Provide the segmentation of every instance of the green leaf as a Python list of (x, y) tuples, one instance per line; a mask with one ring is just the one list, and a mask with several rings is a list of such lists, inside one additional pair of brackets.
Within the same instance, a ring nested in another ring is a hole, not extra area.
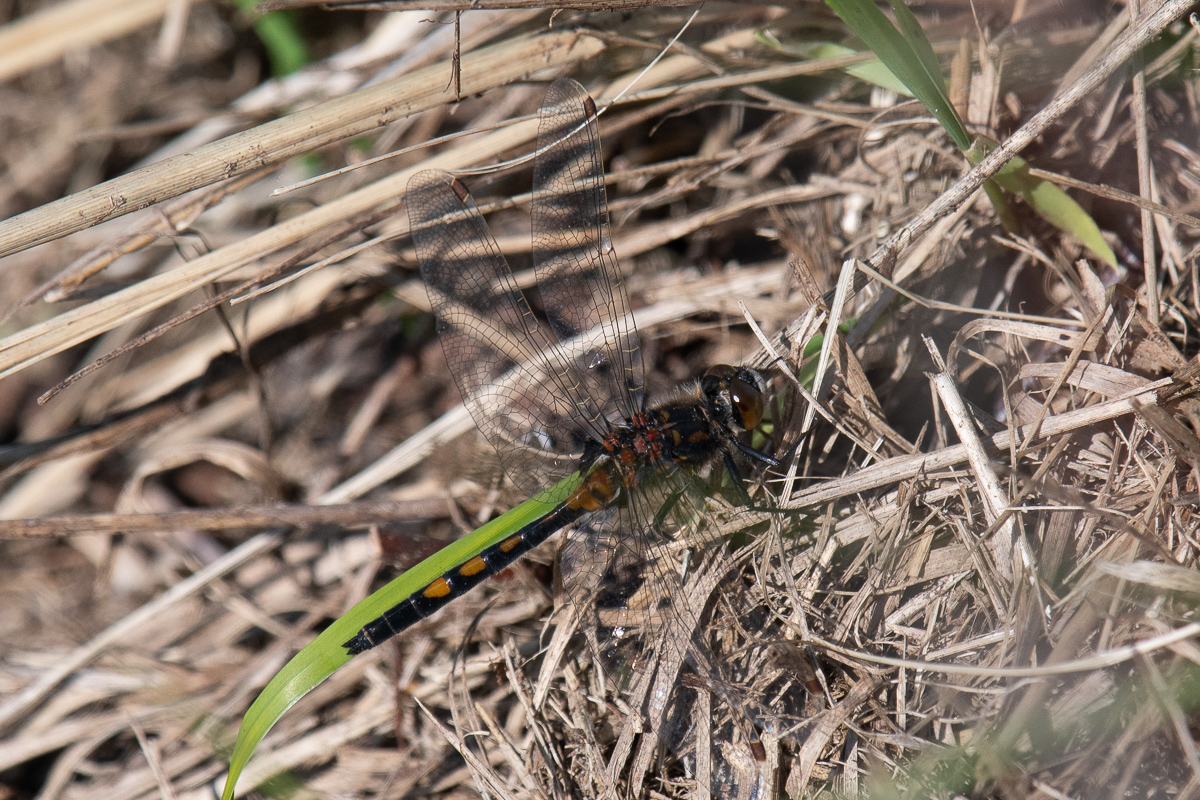
[(993, 179), (987, 179), (983, 185), (985, 192), (992, 203), (1005, 230), (1017, 230), (1017, 219), (1000, 185)]
[[(865, 82), (890, 90), (907, 97), (913, 97), (911, 91), (877, 58), (841, 69), (847, 73)], [(858, 52), (846, 46), (829, 43), (816, 43), (810, 46), (797, 49), (797, 54), (813, 60), (830, 59)]]
[[(1066, 193), (1050, 181), (1030, 175), (1028, 162), (1018, 156), (1014, 156), (991, 179), (1008, 191), (1019, 196), (1041, 217), (1054, 226), (1077, 239), (1095, 255), (1114, 268), (1117, 264), (1114, 252), (1104, 239), (1096, 223), (1084, 209)], [(999, 145), (995, 142), (980, 136), (967, 154), (970, 162), (975, 165)]]
[[(811, 391), (815, 381), (817, 361), (814, 357), (819, 353), (823, 345), (824, 339), (824, 333), (816, 333), (805, 343), (801, 357), (804, 362), (798, 374), (797, 378), (804, 387)], [(838, 331), (844, 336), (848, 334), (858, 322), (858, 317), (850, 317), (845, 321), (839, 324)]]
[(272, 74), (278, 78), (300, 70), (309, 60), (308, 48), (296, 22), (296, 15), (288, 11), (277, 11), (261, 14), (257, 11), (258, 0), (235, 0), (235, 4), (251, 23), (253, 30), (266, 49), (272, 68)]
[(1052, 182), (1030, 175), (1028, 171), (1029, 165), (1020, 156), (1015, 156), (995, 175), (994, 180), (1009, 191), (1022, 197), (1038, 215), (1059, 229), (1075, 237), (1098, 257), (1115, 269), (1118, 265), (1114, 252), (1104, 239), (1098, 226), (1086, 211), (1067, 194)]
[(904, 33), (897, 29), (872, 0), (826, 0), (827, 4), (837, 13), (864, 43), (934, 116), (961, 150), (969, 149), (971, 139), (949, 100), (944, 80), (932, 48), (916, 20), (900, 0), (890, 0)]
[(919, 23), (905, 4), (900, 0), (889, 0), (892, 10), (896, 17), (900, 32), (919, 61), (923, 70), (929, 77), (931, 82), (935, 84), (943, 101), (949, 103), (945, 82), (941, 67), (930, 43)]
[(343, 647), (362, 627), (451, 569), (511, 535), (563, 501), (582, 481), (581, 475), (575, 474), (436, 553), (357, 604), (293, 657), (267, 685), (244, 716), (230, 760), (230, 768), (222, 796), (223, 800), (232, 800), (237, 780), (258, 744), (283, 714), (305, 695), (352, 658)]
[[(888, 0), (900, 26), (898, 31), (872, 0), (825, 0), (828, 4), (881, 60), (886, 67), (911, 90), (913, 95), (926, 106), (974, 166), (998, 145), (981, 138), (972, 140), (950, 102), (935, 54), (916, 19), (901, 0)], [(1096, 255), (1110, 265), (1116, 266), (1115, 254), (1104, 240), (1096, 223), (1072, 198), (1052, 183), (1029, 175), (1027, 162), (1015, 156), (985, 187), (1007, 229), (1012, 230), (1014, 221), (1011, 211), (995, 188), (995, 184), (1023, 198), (1038, 215), (1063, 231), (1077, 238)]]

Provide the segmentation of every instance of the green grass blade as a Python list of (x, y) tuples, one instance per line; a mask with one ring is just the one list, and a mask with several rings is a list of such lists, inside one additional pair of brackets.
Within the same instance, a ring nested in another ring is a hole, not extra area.
[[(931, 46), (914, 17), (900, 4), (903, 11), (896, 13), (904, 34), (878, 9), (872, 0), (826, 0), (827, 4), (880, 59), (883, 63), (937, 119), (957, 146), (964, 151), (970, 147), (971, 139), (949, 100), (944, 81)], [(899, 0), (892, 0), (893, 7), (899, 4)]]
[(1003, 188), (1021, 197), (1041, 217), (1064, 232), (1076, 238), (1095, 255), (1115, 269), (1117, 265), (1115, 254), (1104, 239), (1098, 226), (1088, 213), (1066, 193), (1053, 183), (1029, 174), (1029, 165), (1020, 156), (1015, 156), (992, 178)]
[(253, 30), (265, 48), (275, 77), (281, 77), (299, 70), (309, 62), (308, 49), (302, 34), (296, 23), (296, 14), (286, 11), (274, 11), (262, 14), (257, 11), (258, 0), (235, 0), (235, 5), (251, 22)]
[(901, 34), (920, 64), (922, 69), (936, 87), (942, 100), (948, 104), (949, 100), (941, 67), (930, 43), (916, 18), (901, 0), (889, 0)]
[[(1095, 255), (1115, 269), (1117, 264), (1114, 252), (1104, 239), (1096, 223), (1086, 211), (1053, 182), (1030, 175), (1028, 162), (1018, 156), (1013, 156), (990, 180), (1006, 190), (1021, 197), (1039, 216), (1062, 231), (1076, 238)], [(969, 162), (974, 166), (999, 146), (996, 142), (982, 136), (977, 138), (971, 149), (966, 154)], [(1011, 220), (1003, 219), (1008, 230), (1017, 229)]]
[(230, 760), (230, 768), (222, 796), (223, 800), (232, 800), (237, 780), (258, 744), (283, 714), (293, 705), (351, 658), (342, 646), (366, 624), (449, 570), (543, 515), (569, 495), (581, 483), (581, 477), (576, 474), (444, 548), (397, 578), (357, 604), (293, 657), (268, 684), (253, 703), (243, 719)]
[[(841, 69), (847, 73), (865, 82), (890, 90), (907, 97), (913, 96), (910, 90), (878, 59), (873, 59)], [(830, 59), (859, 52), (845, 46), (831, 43), (817, 43), (801, 50), (803, 57), (815, 60)]]
[(1003, 227), (1010, 231), (1018, 229), (1018, 220), (1007, 198), (1000, 185), (993, 179), (988, 179), (983, 183), (983, 188), (995, 209)]
[[(880, 59), (883, 63), (931, 112), (972, 164), (977, 164), (996, 144), (982, 139), (972, 140), (950, 102), (935, 54), (917, 20), (901, 0), (888, 0), (899, 25), (898, 31), (872, 0), (825, 0), (829, 5)], [(1097, 256), (1112, 266), (1116, 266), (1115, 254), (1104, 240), (1096, 223), (1072, 198), (1052, 183), (1029, 175), (1027, 162), (1015, 157), (991, 179), (1001, 187), (1023, 198), (1033, 211), (1056, 227), (1078, 239)], [(1007, 229), (1015, 229), (1011, 210), (991, 184), (987, 191)]]

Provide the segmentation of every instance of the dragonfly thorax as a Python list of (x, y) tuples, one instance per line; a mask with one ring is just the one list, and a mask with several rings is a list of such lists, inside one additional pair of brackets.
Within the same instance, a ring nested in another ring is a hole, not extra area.
[(756, 427), (762, 418), (766, 382), (758, 372), (750, 368), (721, 365), (709, 369), (701, 379), (679, 394), (615, 424), (602, 439), (587, 443), (581, 465), (582, 472), (603, 471), (614, 486), (632, 487), (644, 480), (652, 480), (667, 464), (690, 471), (701, 470), (725, 455), (737, 435)]

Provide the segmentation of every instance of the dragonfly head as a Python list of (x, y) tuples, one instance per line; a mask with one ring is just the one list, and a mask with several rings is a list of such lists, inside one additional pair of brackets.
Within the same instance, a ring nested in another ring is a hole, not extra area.
[(708, 369), (701, 380), (701, 389), (708, 404), (723, 424), (736, 433), (756, 428), (762, 419), (764, 410), (764, 398), (767, 392), (767, 383), (760, 373), (747, 367), (736, 367), (728, 365), (717, 365)]

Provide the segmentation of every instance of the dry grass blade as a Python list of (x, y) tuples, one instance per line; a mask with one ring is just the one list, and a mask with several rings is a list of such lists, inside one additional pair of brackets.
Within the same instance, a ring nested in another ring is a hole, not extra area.
[[(957, 388), (932, 340), (925, 338), (926, 343), (938, 372), (929, 376), (945, 411), (965, 449), (984, 506), (985, 516), (989, 524), (995, 522), (1008, 507), (1008, 498), (1003, 490), (980, 438), (975, 424)], [(992, 540), (992, 551), (998, 573), (1006, 580), (1011, 580), (1014, 573), (1013, 555), (1012, 543), (1017, 540), (1017, 532), (1010, 519), (1005, 528), (998, 531)], [(1022, 560), (1028, 565), (1027, 554), (1021, 552)]]
[[(380, 0), (376, 2), (368, 2), (340, 0), (267, 0), (259, 4), (262, 10), (267, 11), (310, 7), (319, 5), (333, 9), (402, 11), (407, 10), (447, 11), (463, 11), (497, 9), (545, 9), (549, 5), (543, 0)], [(616, 11), (642, 9), (649, 7), (692, 6), (692, 0), (560, 0), (553, 5), (557, 9), (588, 11)]]
[[(390, 12), (320, 11), (308, 0), (277, 0), (271, 8), (304, 8), (306, 46), (322, 60), (279, 82), (262, 75), (263, 47), (229, 5), (197, 4), (154, 31), (165, 1), (70, 0), (0, 26), (0, 166), (0, 249), (8, 293), (0, 339), (0, 797), (200, 800), (221, 793), (238, 724), (269, 680), (348, 609), (410, 566), (524, 500), (502, 477), (446, 369), (402, 204), (410, 175), (427, 168), (455, 171), (477, 199), (539, 326), (556, 331), (554, 286), (538, 288), (529, 216), (538, 110), (548, 84), (562, 74), (583, 82), (599, 107), (628, 89), (597, 118), (614, 248), (630, 298), (619, 325), (637, 324), (648, 396), (662, 399), (715, 364), (754, 364), (771, 378), (764, 424), (742, 441), (780, 462), (771, 469), (734, 455), (752, 510), (719, 468), (696, 478), (697, 530), (652, 552), (676, 592), (657, 594), (639, 565), (590, 575), (586, 599), (558, 568), (594, 532), (569, 529), (400, 637), (351, 659), (279, 717), (236, 783), (239, 793), (352, 797), (683, 798), (811, 796), (1198, 797), (1200, 760), (1191, 723), (1200, 708), (1200, 513), (1200, 117), (1194, 1), (1054, 6), (1018, 2), (910, 4), (962, 119), (1002, 146), (974, 169), (926, 113), (896, 95), (823, 4), (703, 4), (571, 1), (556, 12), (526, 3), (340, 3)], [(978, 186), (1014, 152), (1085, 207), (1118, 259), (1110, 266), (1016, 200), (1001, 217)], [(601, 334), (545, 345), (566, 351)], [(166, 199), (138, 217), (96, 224)]]
[[(40, 244), (180, 194), (297, 156), (326, 144), (361, 134), (448, 100), (444, 65), (436, 65), (369, 87), (163, 161), (0, 223), (0, 257)], [(463, 92), (474, 93), (498, 86), (562, 59), (574, 60), (596, 54), (601, 43), (571, 35), (554, 34), (501, 45), (470, 55), (462, 67), (467, 77)]]
[(400, 502), (396, 501), (370, 502), (336, 505), (306, 506), (278, 504), (217, 510), (201, 509), (145, 514), (100, 514), (18, 520), (0, 520), (0, 539), (18, 539), (22, 538), (186, 529), (215, 531), (283, 525), (305, 527), (324, 525), (358, 527), (389, 520), (422, 520), (441, 516), (446, 512), (447, 504), (439, 500)]
[[(314, 230), (362, 213), (401, 194), (415, 169), (404, 171), (289, 220), (261, 233), (194, 260), (175, 270), (146, 280), (49, 321), (25, 329), (0, 341), (0, 378), (147, 313), (210, 283), (253, 261), (301, 240)], [(466, 154), (456, 152), (425, 161), (428, 166), (453, 167), (506, 149), (523, 140), (519, 129), (509, 129), (494, 134), (476, 145)]]
[(0, 81), (6, 81), (29, 70), (53, 63), (72, 51), (119, 37), (153, 22), (165, 13), (171, 0), (72, 0), (42, 10), (0, 28)]

